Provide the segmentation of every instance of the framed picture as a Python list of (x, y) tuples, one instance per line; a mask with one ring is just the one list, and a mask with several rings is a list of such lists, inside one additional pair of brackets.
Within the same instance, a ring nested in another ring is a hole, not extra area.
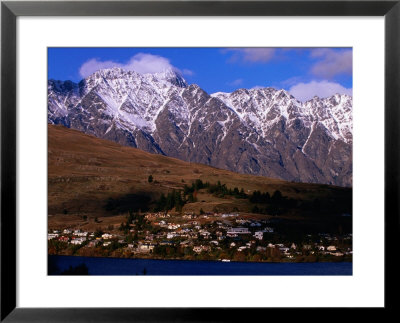
[[(398, 231), (398, 159), (400, 4), (394, 1), (209, 1), (36, 2), (4, 1), (1, 7), (1, 135), (2, 139), (1, 256), (1, 320), (10, 321), (171, 321), (235, 321), (239, 310), (247, 315), (265, 315), (269, 308), (361, 307), (390, 308), (395, 304), (390, 295), (399, 281), (390, 265)], [(340, 257), (343, 266), (333, 271), (285, 274), (283, 266), (272, 273), (217, 272), (204, 262), (203, 277), (177, 265), (167, 272), (167, 262), (181, 260), (221, 260), (221, 266), (231, 261), (282, 262), (336, 261)], [(54, 261), (72, 253), (78, 255), (150, 258), (143, 272), (103, 270), (114, 265), (100, 264), (97, 277), (81, 275), (88, 268), (58, 268)], [(297, 110), (301, 124), (282, 123), (283, 130), (267, 131), (262, 141), (237, 139), (229, 130), (247, 138), (261, 137), (264, 123), (272, 124), (275, 106), (280, 106), (280, 116), (288, 121)], [(205, 126), (204, 120), (218, 110), (209, 132), (217, 131), (214, 137), (196, 131), (185, 139), (189, 149), (177, 150), (180, 129)], [(247, 108), (241, 101), (270, 95), (278, 100), (269, 111), (270, 118), (258, 120), (255, 104)], [(139, 105), (149, 104), (159, 112), (171, 102), (164, 119), (158, 115), (154, 124), (140, 113), (132, 120), (139, 91), (144, 93)], [(332, 135), (317, 131), (316, 115), (304, 116), (307, 105), (314, 109), (341, 109), (321, 123)], [(185, 113), (183, 106), (204, 111), (204, 116), (189, 125), (179, 123)], [(229, 139), (219, 160), (208, 153), (221, 134)], [(146, 102), (146, 93), (167, 91), (173, 94), (163, 103)], [(137, 154), (120, 144), (166, 155), (165, 160)], [(284, 156), (296, 140), (302, 163), (290, 165), (294, 155)], [(255, 156), (258, 150), (273, 144), (264, 157), (275, 152), (281, 162)], [(93, 184), (85, 179), (75, 192), (67, 182), (77, 181), (90, 170)], [(112, 180), (124, 159), (141, 173), (125, 169)], [(166, 260), (159, 272), (153, 273), (152, 258)], [(263, 182), (252, 175), (276, 177), (287, 182)], [(310, 243), (287, 229), (291, 225), (302, 231)], [(133, 99), (127, 99), (138, 78), (140, 84)], [(126, 187), (124, 196), (103, 193)], [(108, 86), (117, 79), (111, 92), (100, 89), (103, 83)], [(247, 150), (251, 156), (230, 160)], [(288, 110), (282, 111), (284, 98), (290, 101)], [(326, 223), (317, 222), (321, 214), (327, 215)], [(94, 188), (101, 193), (91, 196), (86, 193)], [(138, 184), (145, 196), (131, 189)], [(130, 79), (126, 90), (119, 80)], [(265, 69), (263, 64), (273, 61), (273, 68)], [(304, 210), (308, 218), (302, 218), (296, 210)], [(165, 131), (174, 124), (174, 136)], [(82, 163), (70, 162), (80, 158), (90, 158)], [(177, 169), (188, 169), (188, 173), (175, 173)], [(89, 156), (87, 151), (101, 146)], [(319, 158), (308, 157), (318, 151)], [(333, 218), (335, 229), (328, 227)], [(135, 126), (127, 132), (128, 123)]]

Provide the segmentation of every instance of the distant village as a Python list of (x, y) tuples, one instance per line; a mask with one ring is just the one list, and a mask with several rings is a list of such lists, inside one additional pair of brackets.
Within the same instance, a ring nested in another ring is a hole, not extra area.
[(301, 262), (314, 261), (351, 261), (352, 255), (352, 234), (333, 235), (328, 233), (308, 234), (300, 241), (290, 241), (281, 238), (274, 226), (276, 219), (249, 219), (237, 213), (205, 213), (201, 214), (185, 213), (179, 216), (172, 216), (166, 212), (131, 214), (127, 217), (127, 221), (121, 224), (119, 228), (110, 227), (106, 230), (99, 230), (95, 232), (88, 232), (76, 227), (60, 228), (49, 230), (48, 235), (49, 254), (65, 254), (145, 258), (230, 261), (297, 261)]

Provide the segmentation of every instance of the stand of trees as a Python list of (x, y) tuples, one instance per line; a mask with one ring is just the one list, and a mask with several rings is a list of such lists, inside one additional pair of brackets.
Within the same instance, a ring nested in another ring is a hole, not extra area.
[(166, 211), (170, 210), (175, 207), (176, 211), (181, 211), (186, 202), (182, 197), (182, 191), (180, 190), (173, 190), (173, 191), (167, 194), (167, 196), (166, 197), (163, 193), (161, 196), (156, 202), (156, 206), (154, 209), (155, 212)]
[(248, 195), (245, 193), (243, 188), (242, 187), (240, 191), (237, 187), (233, 188), (235, 189), (227, 188), (226, 184), (221, 184), (220, 180), (219, 182), (218, 180), (217, 184), (208, 184), (208, 192), (218, 197), (225, 197), (226, 195), (235, 197), (236, 198), (248, 198)]

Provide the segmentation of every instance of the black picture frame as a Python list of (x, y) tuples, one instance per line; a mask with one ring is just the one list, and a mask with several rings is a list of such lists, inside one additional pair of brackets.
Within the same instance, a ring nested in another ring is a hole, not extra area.
[[(162, 322), (238, 321), (244, 313), (248, 320), (255, 320), (257, 316), (264, 317), (279, 309), (255, 308), (206, 308), (51, 308), (16, 308), (17, 291), (16, 276), (16, 141), (16, 19), (20, 16), (384, 16), (385, 22), (385, 213), (385, 310), (394, 309), (396, 305), (395, 290), (399, 282), (398, 276), (391, 265), (399, 231), (399, 150), (400, 71), (400, 0), (392, 1), (379, 1), (103, 1), (99, 2), (81, 1), (75, 2), (39, 1), (5, 1), (1, 3), (1, 242), (1, 321), (13, 322)], [(330, 309), (326, 309), (330, 318), (341, 318), (342, 312)], [(296, 317), (295, 309), (285, 309), (284, 315), (288, 318)], [(376, 315), (382, 315), (382, 309), (377, 309)], [(376, 314), (369, 313), (370, 318)]]

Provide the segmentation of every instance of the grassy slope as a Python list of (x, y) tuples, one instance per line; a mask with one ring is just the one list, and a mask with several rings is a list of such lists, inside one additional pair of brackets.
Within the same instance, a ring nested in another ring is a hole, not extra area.
[[(97, 217), (105, 217), (111, 215), (104, 207), (109, 197), (116, 198), (131, 194), (145, 194), (154, 198), (173, 189), (182, 188), (184, 184), (190, 185), (196, 178), (215, 184), (218, 180), (230, 187), (242, 188), (248, 193), (254, 190), (273, 193), (277, 188), (286, 196), (297, 199), (312, 200), (316, 198), (323, 199), (348, 192), (349, 189), (325, 185), (294, 183), (258, 176), (240, 174), (199, 164), (185, 162), (177, 159), (149, 153), (133, 148), (121, 146), (113, 142), (86, 135), (78, 131), (59, 126), (48, 125), (48, 201), (49, 223), (66, 222), (73, 224), (80, 219), (82, 215), (86, 215), (90, 218)], [(221, 211), (230, 211), (235, 207), (242, 212), (250, 212), (251, 206), (248, 200), (229, 198), (219, 199), (204, 192), (200, 192), (198, 196), (198, 203), (185, 204), (184, 211), (199, 211), (201, 207), (205, 211), (211, 211), (215, 206)], [(105, 223), (121, 223), (120, 219), (115, 217), (115, 221), (108, 219)], [(148, 183), (148, 177), (151, 174), (156, 182)]]

